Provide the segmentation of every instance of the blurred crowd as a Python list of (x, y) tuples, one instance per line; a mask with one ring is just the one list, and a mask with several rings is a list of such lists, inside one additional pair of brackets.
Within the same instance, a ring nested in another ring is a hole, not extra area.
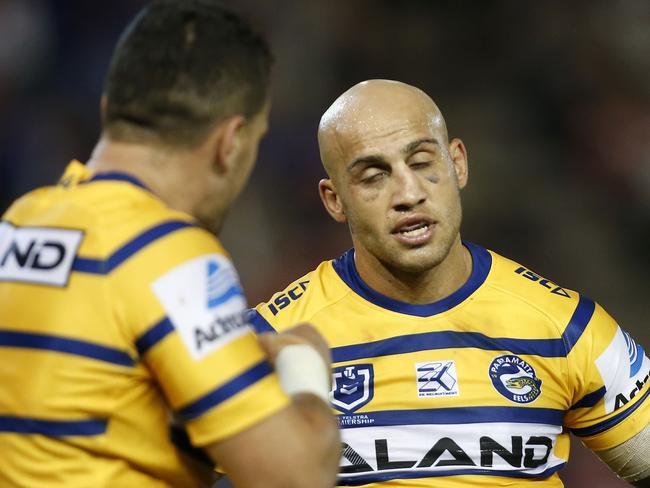
[[(650, 2), (644, 0), (518, 2), (514, 0), (472, 1), (403, 0), (303, 1), (232, 0), (223, 2), (249, 17), (270, 39), (276, 55), (271, 123), (252, 181), (232, 212), (222, 238), (234, 257), (252, 305), (266, 298), (325, 259), (337, 256), (351, 245), (345, 228), (330, 221), (317, 198), (317, 181), (324, 176), (319, 160), (315, 131), (321, 114), (340, 93), (358, 81), (371, 78), (398, 79), (422, 88), (436, 100), (446, 118), (451, 136), (463, 138), (470, 154), (470, 183), (464, 194), (464, 237), (519, 261), (565, 287), (579, 290), (604, 305), (646, 348), (650, 348), (650, 332), (646, 326), (650, 262)], [(113, 46), (126, 21), (146, 2), (137, 0), (0, 0), (0, 212), (21, 193), (55, 181), (70, 159), (87, 160), (98, 135), (101, 86)], [(568, 487), (619, 487), (605, 467), (594, 466), (591, 454), (578, 450), (564, 477)]]

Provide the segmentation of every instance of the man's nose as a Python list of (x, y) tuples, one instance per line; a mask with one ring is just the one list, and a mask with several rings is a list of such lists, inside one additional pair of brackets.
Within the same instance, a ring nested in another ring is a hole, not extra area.
[(426, 193), (421, 181), (422, 179), (412, 170), (407, 166), (395, 172), (393, 181), (395, 186), (393, 196), (393, 208), (398, 211), (409, 210), (426, 201)]

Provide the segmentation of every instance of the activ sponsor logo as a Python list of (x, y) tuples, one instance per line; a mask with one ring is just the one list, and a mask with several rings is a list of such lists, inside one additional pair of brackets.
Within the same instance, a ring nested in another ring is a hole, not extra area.
[(238, 276), (231, 262), (224, 256), (216, 254), (208, 254), (187, 261), (172, 269), (152, 283), (152, 288), (174, 327), (194, 359), (199, 360), (221, 348), (250, 330), (246, 313), (247, 305)]
[(645, 353), (643, 347), (636, 343), (632, 337), (626, 331), (622, 331), (627, 347), (630, 366), (630, 370), (629, 377), (632, 378), (638, 373), (641, 368), (643, 361)]
[(643, 389), (650, 379), (650, 371), (641, 379), (637, 380), (632, 388), (628, 391), (624, 393), (618, 393), (615, 398), (614, 406), (614, 410), (617, 410), (630, 401)]
[(633, 340), (630, 335), (619, 327), (607, 348), (601, 354), (596, 360), (596, 365), (605, 386), (604, 404), (605, 412), (610, 413), (622, 407), (634, 399), (647, 384), (650, 378), (650, 360), (645, 354), (644, 349)]

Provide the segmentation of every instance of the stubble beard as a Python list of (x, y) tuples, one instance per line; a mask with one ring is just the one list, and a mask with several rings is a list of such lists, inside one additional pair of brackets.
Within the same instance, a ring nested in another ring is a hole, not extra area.
[[(443, 234), (438, 236), (434, 235), (433, 241), (419, 248), (405, 249), (395, 243), (384, 245), (380, 242), (375, 241), (369, 246), (364, 246), (371, 255), (376, 259), (392, 274), (396, 276), (411, 275), (415, 277), (426, 274), (439, 266), (449, 255), (454, 244), (459, 237), (460, 227), (462, 216), (462, 210), (459, 203), (458, 210), (447, 217), (444, 221), (449, 223), (449, 227), (436, 229), (433, 231)], [(354, 238), (355, 232), (350, 224), (350, 230)]]

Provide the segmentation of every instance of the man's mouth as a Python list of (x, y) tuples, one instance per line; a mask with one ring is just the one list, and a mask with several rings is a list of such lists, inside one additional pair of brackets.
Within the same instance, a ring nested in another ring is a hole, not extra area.
[(429, 242), (432, 237), (434, 228), (436, 223), (429, 218), (424, 216), (414, 216), (401, 219), (393, 229), (392, 234), (402, 243), (409, 246), (418, 246)]
[(398, 231), (401, 235), (408, 237), (418, 237), (424, 235), (431, 225), (426, 223), (422, 223), (409, 226), (403, 228)]

